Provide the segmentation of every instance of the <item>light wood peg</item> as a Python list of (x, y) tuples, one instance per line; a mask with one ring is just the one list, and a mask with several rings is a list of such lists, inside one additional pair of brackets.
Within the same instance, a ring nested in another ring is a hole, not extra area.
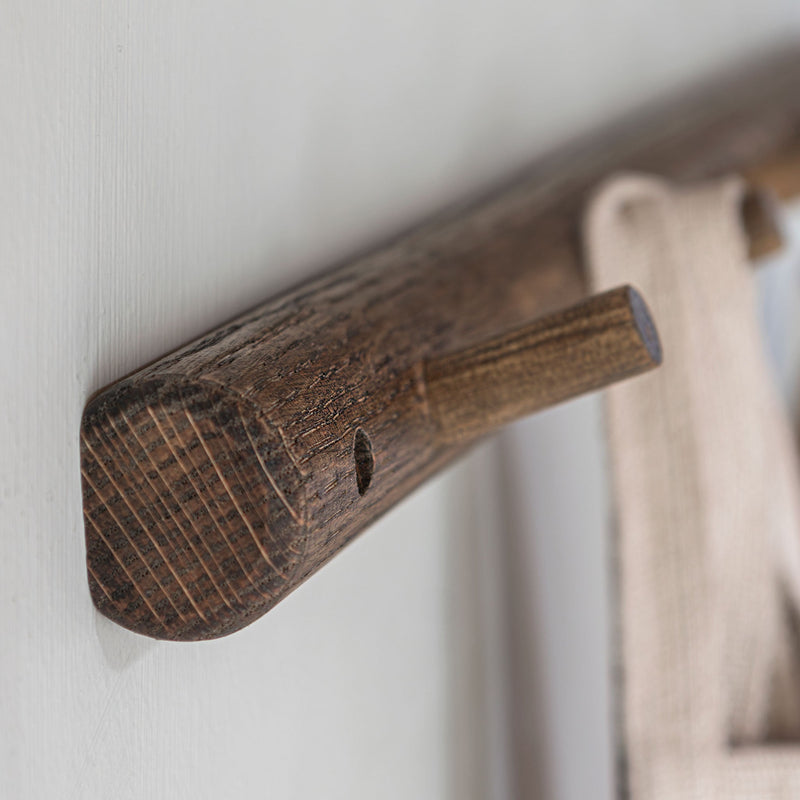
[(469, 442), (505, 424), (542, 409), (651, 369), (661, 362), (660, 342), (650, 314), (640, 294), (632, 287), (624, 286), (596, 296), (563, 311), (548, 315), (528, 325), (462, 351), (426, 362), (424, 373), (425, 389), (438, 435), (448, 442)]

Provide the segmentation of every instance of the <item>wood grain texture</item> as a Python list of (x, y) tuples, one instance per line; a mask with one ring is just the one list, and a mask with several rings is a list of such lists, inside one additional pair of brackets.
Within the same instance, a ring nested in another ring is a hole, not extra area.
[(651, 317), (641, 296), (631, 287), (622, 287), (591, 298), (564, 311), (545, 316), (533, 323), (457, 353), (435, 358), (424, 366), (424, 385), (431, 415), (437, 425), (437, 436), (449, 442), (467, 444), (501, 426), (531, 413), (653, 368), (661, 363), (661, 346)]
[[(370, 522), (489, 429), (485, 423), (497, 423), (652, 367), (658, 360), (653, 324), (637, 295), (625, 287), (524, 328), (521, 352), (519, 331), (488, 342), (511, 391), (490, 396), (479, 386), (486, 346), (443, 358), (458, 342), (484, 336), (513, 314), (514, 294), (499, 295), (490, 319), (483, 304), (458, 305), (454, 298), (471, 278), (471, 296), (480, 296), (490, 262), (444, 279), (421, 260), (407, 269), (379, 269), (368, 259), (278, 300), (104, 391), (87, 405), (82, 428), (82, 467), (89, 581), (95, 603), (103, 613), (126, 627), (162, 639), (199, 639), (225, 635), (255, 620), (317, 569)], [(485, 421), (470, 428), (445, 411), (470, 395), (476, 400), (464, 406)]]
[(576, 225), (587, 195), (604, 176), (621, 168), (654, 171), (682, 181), (753, 167), (796, 143), (800, 120), (800, 57), (792, 53), (659, 111), (653, 111), (548, 160), (532, 177), (489, 202), (433, 222), (375, 254), (361, 258), (244, 315), (96, 395), (87, 405), (82, 426), (82, 460), (89, 582), (95, 604), (105, 615), (129, 628), (158, 638), (193, 639), (223, 636), (254, 620), (319, 568), (365, 526), (462, 451), (464, 443), (438, 439), (421, 378), (423, 368), (456, 349), (468, 348), (579, 300), (585, 295)]

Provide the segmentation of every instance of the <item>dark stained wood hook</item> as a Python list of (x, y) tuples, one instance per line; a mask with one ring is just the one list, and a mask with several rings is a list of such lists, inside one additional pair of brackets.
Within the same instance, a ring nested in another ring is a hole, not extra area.
[[(637, 294), (625, 287), (582, 304), (586, 294), (577, 227), (586, 198), (598, 182), (617, 170), (648, 171), (682, 182), (739, 171), (761, 190), (780, 187), (780, 197), (800, 184), (800, 171), (783, 168), (800, 142), (800, 54), (790, 53), (616, 129), (549, 159), (530, 180), (469, 211), (438, 220), (374, 254), (348, 264), (263, 305), (97, 393), (86, 405), (80, 433), (89, 585), (97, 609), (126, 628), (157, 638), (190, 640), (220, 637), (249, 624), (303, 582), (366, 526), (488, 431), (520, 415), (656, 365), (660, 357), (652, 322)], [(753, 252), (767, 252), (777, 242), (759, 202), (742, 208)]]
[[(351, 538), (445, 462), (493, 428), (532, 411), (656, 366), (661, 357), (655, 328), (643, 301), (633, 289), (624, 286), (495, 337), (499, 319), (515, 319), (511, 283), (490, 304), (454, 303), (462, 283), (447, 283), (435, 272), (384, 269), (362, 264), (358, 269), (345, 269), (266, 306), (101, 392), (87, 405), (82, 426), (82, 466), (89, 580), (94, 602), (103, 613), (131, 630), (160, 638), (192, 640), (226, 635), (261, 615), (322, 565)], [(488, 334), (489, 340), (459, 350), (456, 345)], [(473, 267), (460, 277), (477, 281), (482, 270)]]
[(542, 409), (651, 369), (661, 363), (661, 347), (651, 316), (641, 296), (631, 287), (622, 287), (598, 295), (561, 312), (548, 315), (528, 325), (459, 352), (433, 359), (425, 365), (423, 382), (432, 418), (437, 424), (437, 435), (446, 441), (467, 444), (503, 425)]

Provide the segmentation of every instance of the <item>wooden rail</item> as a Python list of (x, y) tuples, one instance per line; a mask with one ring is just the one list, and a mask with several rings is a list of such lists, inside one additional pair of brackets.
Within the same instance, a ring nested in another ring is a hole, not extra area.
[(655, 329), (642, 300), (627, 287), (584, 303), (587, 293), (581, 266), (579, 219), (588, 195), (606, 176), (621, 170), (647, 171), (684, 182), (732, 172), (744, 173), (755, 191), (742, 210), (754, 253), (776, 246), (775, 231), (759, 197), (772, 192), (784, 197), (800, 189), (800, 54), (790, 53), (703, 86), (687, 98), (661, 106), (564, 150), (533, 169), (528, 179), (467, 210), (453, 211), (387, 246), (266, 303), (94, 395), (87, 404), (80, 433), (89, 585), (97, 609), (123, 626), (153, 637), (186, 640), (220, 637), (250, 623), (311, 575), (371, 522), (493, 427), (544, 405), (655, 366), (660, 358)]

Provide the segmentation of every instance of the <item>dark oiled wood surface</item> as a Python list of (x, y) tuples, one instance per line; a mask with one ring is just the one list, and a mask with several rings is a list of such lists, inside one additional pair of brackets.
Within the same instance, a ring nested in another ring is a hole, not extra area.
[[(432, 290), (436, 280), (394, 269), (375, 273), (375, 280), (365, 280), (364, 272), (341, 273), (301, 294), (284, 299), (125, 380), (92, 400), (85, 413), (82, 435), (84, 492), (90, 584), (97, 607), (122, 624), (150, 635), (180, 639), (216, 636), (235, 630), (262, 613), (326, 561), (358, 531), (450, 457), (499, 422), (656, 366), (661, 355), (652, 322), (636, 293), (623, 287), (490, 342), (500, 371), (493, 376), (494, 388), (505, 379), (507, 394), (491, 397), (480, 384), (485, 346), (439, 359), (435, 354), (452, 347), (460, 320), (456, 307), (422, 314), (424, 289)], [(464, 406), (471, 413), (449, 416), (471, 392), (476, 400)]]
[[(369, 256), (360, 258), (261, 306), (97, 394), (87, 405), (82, 426), (82, 464), (89, 583), (96, 607), (121, 625), (151, 636), (173, 639), (211, 638), (232, 632), (258, 617), (320, 567), (360, 530), (463, 450), (477, 430), (441, 436), (442, 421), (431, 416), (424, 369), (585, 297), (577, 225), (587, 194), (607, 174), (621, 168), (649, 170), (683, 181), (748, 168), (758, 184), (760, 161), (775, 160), (797, 143), (800, 119), (800, 57), (788, 55), (750, 73), (704, 89), (696, 97), (629, 122), (541, 164), (528, 180), (473, 210), (447, 215)], [(598, 361), (593, 368), (611, 380), (617, 365)]]
[(426, 394), (430, 416), (437, 425), (437, 438), (452, 443), (469, 443), (505, 424), (536, 411), (651, 369), (661, 362), (661, 348), (651, 317), (640, 295), (630, 287), (622, 287), (593, 297), (568, 309), (545, 316), (530, 324), (460, 351), (433, 359), (425, 364), (422, 386)]

